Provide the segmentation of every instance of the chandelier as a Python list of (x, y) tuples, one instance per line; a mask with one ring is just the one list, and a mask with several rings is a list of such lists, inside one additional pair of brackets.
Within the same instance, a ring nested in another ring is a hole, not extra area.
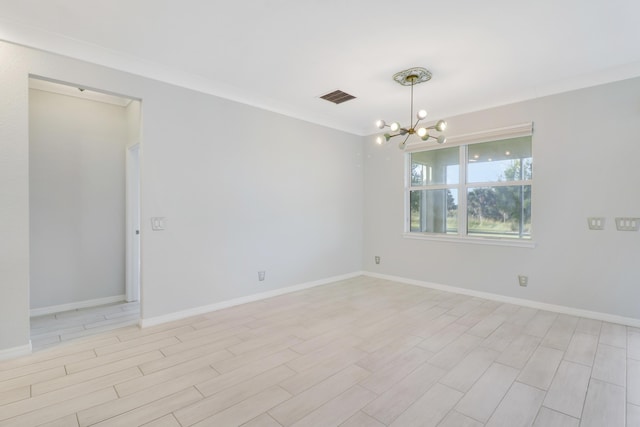
[(411, 87), (411, 109), (409, 127), (403, 127), (397, 122), (388, 124), (383, 120), (377, 120), (376, 125), (379, 129), (390, 128), (391, 133), (387, 133), (377, 136), (376, 141), (379, 145), (397, 136), (406, 136), (402, 142), (398, 145), (400, 149), (404, 149), (407, 141), (410, 136), (415, 134), (424, 141), (431, 139), (435, 139), (437, 143), (442, 144), (446, 142), (446, 137), (442, 134), (435, 136), (430, 133), (430, 131), (444, 132), (447, 124), (444, 120), (438, 120), (433, 126), (425, 127), (424, 126), (418, 127), (419, 122), (427, 117), (427, 110), (419, 110), (416, 115), (417, 120), (413, 124), (413, 87), (417, 84), (429, 81), (432, 76), (431, 72), (424, 68), (420, 67), (414, 67), (397, 73), (393, 75), (393, 79), (398, 83), (402, 85)]

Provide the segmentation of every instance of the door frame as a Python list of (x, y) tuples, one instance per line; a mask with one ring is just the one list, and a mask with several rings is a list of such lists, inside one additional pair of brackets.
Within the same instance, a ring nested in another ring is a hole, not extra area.
[(140, 235), (141, 231), (140, 224), (140, 175), (139, 170), (140, 144), (138, 143), (126, 148), (126, 275), (125, 282), (126, 302), (140, 301)]

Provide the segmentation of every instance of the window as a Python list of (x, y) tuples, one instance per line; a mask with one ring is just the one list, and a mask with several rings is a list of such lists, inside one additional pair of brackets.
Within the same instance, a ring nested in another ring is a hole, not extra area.
[(532, 141), (530, 124), (510, 128), (453, 138), (452, 146), (436, 147), (417, 144), (409, 152), (407, 162), (408, 168), (406, 192), (407, 208), (406, 231), (410, 233), (424, 233), (465, 237), (515, 239), (531, 239)]

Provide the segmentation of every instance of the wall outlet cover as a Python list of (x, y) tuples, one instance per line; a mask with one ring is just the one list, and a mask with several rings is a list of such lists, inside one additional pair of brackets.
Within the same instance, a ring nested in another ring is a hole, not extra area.
[(160, 231), (165, 230), (165, 221), (166, 223), (165, 217), (152, 217), (151, 220), (151, 226), (153, 231)]
[(590, 217), (586, 220), (588, 221), (588, 226), (590, 230), (604, 230), (605, 226), (605, 218), (601, 217)]
[(615, 217), (616, 227), (618, 231), (638, 231), (640, 227), (640, 218), (628, 217)]

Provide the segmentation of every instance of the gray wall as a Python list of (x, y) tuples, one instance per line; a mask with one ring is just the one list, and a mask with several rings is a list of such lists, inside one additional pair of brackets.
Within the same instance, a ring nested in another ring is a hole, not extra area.
[(30, 161), (29, 176), (30, 202), (30, 305), (33, 309), (120, 295), (124, 295), (125, 229), (125, 148), (127, 144), (127, 123), (124, 107), (31, 89), (29, 97), (29, 127)]
[[(3, 201), (0, 218), (0, 351), (27, 345), (29, 338), (28, 78), (30, 74), (142, 99), (141, 187), (142, 249), (142, 307), (143, 319), (262, 292), (359, 271), (362, 258), (362, 141), (359, 137), (218, 98), (106, 68), (6, 43), (0, 43), (0, 195)], [(166, 231), (151, 232), (149, 219), (156, 216), (167, 218)], [(267, 270), (267, 281), (257, 282), (257, 270)]]
[[(634, 318), (640, 318), (640, 270), (636, 267), (640, 256), (640, 233), (615, 231), (614, 216), (640, 217), (640, 200), (636, 187), (640, 181), (640, 143), (640, 79), (633, 79), (449, 118), (447, 133), (452, 136), (534, 121), (534, 178), (532, 198), (533, 240), (538, 244), (534, 249), (403, 239), (403, 194), (404, 154), (393, 145), (377, 146), (370, 137), (365, 143), (365, 181), (364, 270), (394, 276)], [(589, 216), (606, 216), (607, 223), (605, 231), (588, 231), (587, 220)], [(517, 274), (529, 275), (529, 287), (518, 287)], [(374, 263), (375, 254), (383, 257), (380, 266)]]
[[(361, 270), (362, 197), (361, 138), (248, 106), (163, 84), (143, 97), (143, 137), (141, 158), (142, 188), (142, 229), (149, 230), (149, 216), (166, 217), (166, 231), (145, 233), (142, 237), (142, 257), (144, 318), (148, 318), (189, 308)], [(266, 282), (257, 282), (258, 270), (266, 270)]]

